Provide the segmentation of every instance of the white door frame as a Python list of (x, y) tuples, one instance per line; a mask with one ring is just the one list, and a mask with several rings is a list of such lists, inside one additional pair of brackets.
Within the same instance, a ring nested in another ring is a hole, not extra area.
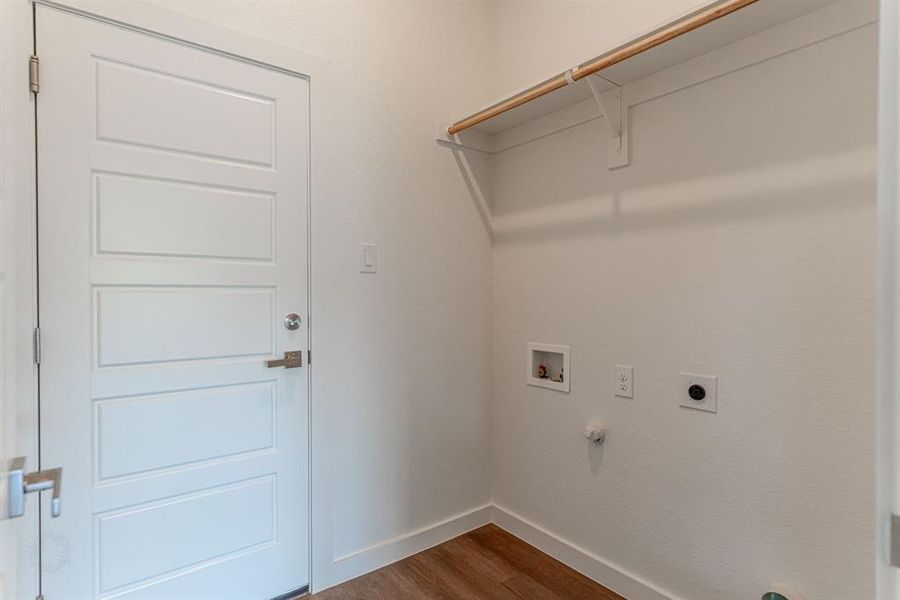
[(895, 0), (881, 0), (879, 32), (878, 194), (877, 331), (877, 433), (876, 478), (877, 482), (876, 505), (876, 587), (878, 600), (900, 600), (900, 571), (889, 564), (891, 540), (891, 514), (900, 514), (900, 497), (898, 493), (900, 458), (898, 447), (900, 440), (900, 426), (898, 404), (900, 388), (900, 274), (900, 165), (900, 44), (900, 8)]
[[(4, 90), (0, 102), (0, 278), (0, 332), (0, 437), (0, 457), (30, 456), (28, 468), (37, 469), (37, 403), (35, 381), (36, 371), (31, 354), (31, 337), (36, 314), (34, 257), (36, 227), (34, 218), (35, 198), (34, 111), (33, 95), (28, 91), (28, 57), (33, 50), (32, 7), (28, 0), (18, 0), (0, 5), (0, 90)], [(6, 593), (12, 598), (34, 598), (38, 583), (38, 570), (30, 555), (33, 541), (39, 536), (36, 500), (28, 499), (28, 512), (22, 518), (0, 522), (0, 594)]]
[[(317, 56), (186, 15), (143, 1), (115, 2), (92, 0), (15, 0), (16, 8), (7, 11), (16, 18), (0, 20), (0, 36), (13, 42), (16, 51), (0, 67), (0, 82), (15, 80), (22, 90), (28, 90), (27, 61), (33, 50), (32, 27), (32, 4), (42, 4), (144, 33), (156, 35), (308, 79), (310, 92), (310, 183), (308, 212), (311, 220), (313, 195), (318, 179), (314, 151), (317, 134), (313, 81), (328, 61)], [(2, 157), (0, 191), (2, 200), (16, 207), (15, 211), (0, 211), (0, 234), (5, 240), (12, 231), (20, 232), (8, 249), (16, 277), (4, 282), (4, 306), (16, 306), (16, 311), (2, 310), (3, 331), (15, 332), (14, 361), (1, 347), (2, 371), (9, 378), (9, 365), (19, 365), (14, 373), (15, 397), (6, 400), (19, 415), (37, 415), (37, 381), (35, 369), (20, 357), (30, 357), (32, 352), (32, 333), (36, 317), (36, 250), (34, 210), (36, 196), (34, 170), (34, 110), (31, 95), (15, 93), (5, 92), (0, 104), (6, 105), (0, 113), (3, 149), (12, 154)], [(312, 373), (310, 372), (309, 406), (310, 480), (310, 590), (318, 591), (331, 585), (333, 560), (332, 543), (333, 530), (330, 495), (329, 455), (327, 443), (328, 415), (324, 407), (316, 403), (311, 392)], [(34, 597), (37, 590), (37, 570), (32, 560), (24, 560), (34, 542), (34, 536), (19, 536), (14, 542), (18, 558), (15, 575), (22, 597)], [(29, 456), (29, 468), (37, 468), (37, 419), (19, 419), (19, 451)], [(30, 114), (30, 120), (12, 119), (12, 115)], [(28, 520), (36, 524), (36, 510)], [(4, 381), (3, 394), (11, 389)], [(310, 348), (312, 344), (312, 330), (310, 326)], [(9, 304), (14, 295), (16, 304)]]

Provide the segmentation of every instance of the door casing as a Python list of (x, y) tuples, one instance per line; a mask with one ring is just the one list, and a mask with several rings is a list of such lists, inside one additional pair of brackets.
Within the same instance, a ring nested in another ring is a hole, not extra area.
[(877, 334), (876, 467), (876, 592), (878, 600), (897, 600), (900, 596), (900, 568), (890, 565), (891, 527), (891, 514), (900, 514), (900, 413), (898, 406), (900, 387), (900, 318), (900, 236), (900, 124), (900, 45), (897, 40), (900, 35), (900, 9), (895, 0), (882, 0), (880, 4), (879, 43), (878, 185), (877, 308), (876, 324)]
[[(25, 418), (19, 420), (17, 451), (29, 457), (30, 468), (38, 468), (38, 446), (37, 409), (38, 387), (37, 372), (30, 363), (33, 350), (33, 329), (36, 324), (37, 288), (37, 256), (35, 211), (37, 192), (35, 183), (34, 100), (29, 93), (7, 93), (2, 101), (9, 104), (0, 121), (6, 128), (3, 148), (9, 151), (14, 159), (3, 157), (3, 176), (16, 169), (15, 186), (3, 189), (16, 209), (0, 215), (0, 233), (28, 231), (29, 235), (18, 235), (10, 246), (8, 261), (17, 277), (6, 282), (4, 299), (15, 297), (17, 311), (3, 311), (4, 330), (15, 333), (11, 352), (0, 354), (5, 363), (4, 373), (10, 373), (6, 365), (17, 365), (14, 375), (15, 397), (7, 399), (8, 408)], [(0, 22), (0, 34), (33, 30), (33, 4), (41, 4), (118, 26), (160, 36), (176, 42), (217, 52), (231, 57), (305, 78), (309, 83), (310, 107), (310, 129), (308, 210), (310, 224), (317, 177), (315, 154), (317, 132), (315, 102), (316, 76), (328, 62), (323, 58), (144, 2), (115, 3), (92, 0), (16, 0), (15, 8), (8, 10), (15, 18)], [(318, 591), (332, 585), (332, 552), (329, 471), (325, 429), (329, 420), (324, 408), (315, 402), (309, 386), (310, 418), (310, 590)], [(33, 552), (38, 533), (36, 506), (31, 508), (18, 531), (32, 531), (33, 535), (18, 535), (13, 543), (17, 560), (13, 578), (17, 583), (17, 597), (36, 597), (39, 589), (39, 572), (34, 561), (25, 559)], [(30, 34), (10, 37), (15, 45), (12, 63), (19, 58), (24, 67), (33, 51), (33, 40)], [(27, 70), (3, 64), (3, 77), (15, 77), (24, 92), (28, 89)], [(312, 261), (312, 234), (308, 231), (308, 255)], [(30, 120), (10, 117), (30, 113)], [(310, 297), (309, 312), (314, 311)], [(312, 344), (312, 330), (310, 326), (310, 348)]]
[[(35, 208), (34, 99), (28, 88), (28, 56), (33, 52), (32, 7), (28, 0), (17, 0), (0, 5), (0, 88), (4, 96), (0, 100), (0, 273), (0, 316), (2, 320), (0, 345), (0, 460), (19, 456), (30, 456), (29, 468), (37, 468), (37, 403), (31, 338), (35, 317), (35, 274), (34, 267), (35, 229), (34, 212)], [(36, 595), (39, 575), (30, 556), (33, 542), (38, 537), (37, 500), (28, 497), (26, 514), (19, 518), (0, 521), (0, 593), (12, 598), (30, 598)]]

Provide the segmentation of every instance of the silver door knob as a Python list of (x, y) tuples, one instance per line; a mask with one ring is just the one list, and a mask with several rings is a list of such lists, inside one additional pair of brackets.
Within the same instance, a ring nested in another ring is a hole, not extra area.
[(284, 321), (284, 326), (287, 330), (291, 330), (291, 331), (299, 329), (302, 322), (301, 318), (298, 314), (294, 313), (290, 313), (285, 316)]
[(61, 488), (62, 468), (48, 469), (25, 474), (25, 457), (16, 457), (11, 460), (8, 475), (9, 513), (10, 518), (18, 517), (24, 515), (25, 501), (25, 494), (47, 490), (52, 490), (51, 505), (51, 516), (55, 518), (61, 515)]

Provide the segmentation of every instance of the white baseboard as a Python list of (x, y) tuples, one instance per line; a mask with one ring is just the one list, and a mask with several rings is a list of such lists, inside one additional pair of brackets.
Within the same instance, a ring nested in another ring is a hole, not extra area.
[(496, 525), (597, 582), (630, 600), (682, 600), (677, 597), (667, 593), (623, 569), (603, 559), (501, 507), (494, 505), (492, 522)]
[(377, 569), (422, 551), (490, 523), (493, 512), (493, 505), (489, 504), (483, 506), (434, 524), (429, 525), (409, 533), (335, 559), (333, 572), (335, 585)]
[(630, 600), (683, 600), (678, 597), (662, 591), (658, 587), (517, 515), (508, 510), (493, 504), (488, 504), (447, 519), (338, 558), (333, 563), (333, 586), (388, 565), (490, 523), (493, 523), (545, 553)]

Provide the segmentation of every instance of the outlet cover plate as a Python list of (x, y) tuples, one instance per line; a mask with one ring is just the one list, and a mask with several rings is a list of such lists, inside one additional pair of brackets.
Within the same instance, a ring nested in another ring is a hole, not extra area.
[(615, 396), (625, 398), (634, 398), (633, 387), (634, 370), (632, 366), (620, 365), (615, 365)]
[[(681, 385), (679, 391), (679, 406), (686, 408), (714, 413), (717, 413), (717, 376), (701, 375), (681, 372)], [(695, 400), (689, 396), (688, 390), (693, 385), (701, 385), (706, 391), (705, 397), (701, 400)]]

